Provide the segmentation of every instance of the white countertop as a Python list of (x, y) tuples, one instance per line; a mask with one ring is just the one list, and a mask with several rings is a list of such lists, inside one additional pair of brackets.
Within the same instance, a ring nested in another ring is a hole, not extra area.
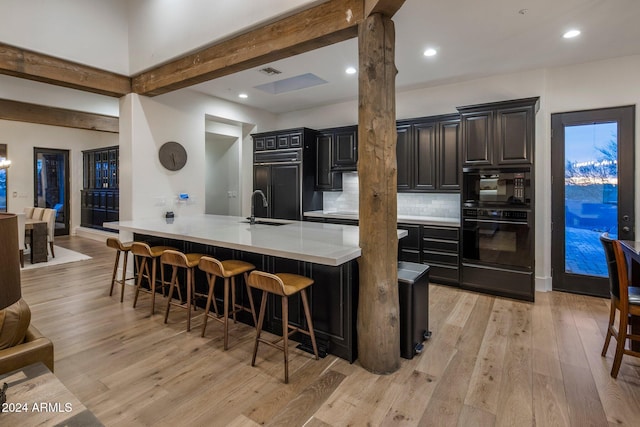
[[(429, 216), (420, 216), (398, 215), (396, 220), (400, 223), (420, 224), (425, 225), (460, 227), (460, 222), (459, 218), (453, 218)], [(316, 210), (318, 211), (309, 211), (304, 213), (304, 217), (309, 217), (333, 219), (341, 219), (358, 220), (358, 213), (352, 212), (341, 212)]]
[[(163, 218), (144, 219), (104, 223), (103, 227), (107, 228), (210, 245), (326, 265), (337, 266), (359, 257), (362, 253), (359, 244), (359, 229), (355, 226), (283, 220), (265, 219), (266, 221), (286, 223), (280, 226), (242, 223), (247, 220), (243, 217), (200, 214), (186, 217), (176, 217), (171, 224)], [(406, 230), (398, 230), (398, 238), (407, 236)]]

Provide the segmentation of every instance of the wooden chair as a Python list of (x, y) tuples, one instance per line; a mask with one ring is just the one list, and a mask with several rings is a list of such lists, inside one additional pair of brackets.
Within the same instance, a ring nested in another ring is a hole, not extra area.
[[(248, 278), (248, 286), (263, 290), (258, 321), (256, 328), (256, 336), (251, 366), (255, 366), (255, 361), (259, 343), (265, 343), (284, 352), (284, 382), (288, 384), (288, 339), (291, 334), (298, 332), (308, 335), (311, 339), (316, 361), (319, 358), (309, 306), (306, 293), (306, 288), (313, 284), (313, 280), (307, 277), (288, 273), (280, 273), (272, 274), (260, 271), (252, 271)], [(264, 319), (268, 292), (280, 296), (282, 301), (282, 337), (272, 341), (260, 337)], [(300, 292), (308, 329), (306, 330), (290, 325), (288, 319), (288, 297)], [(250, 292), (248, 297), (252, 300), (252, 296)]]
[[(131, 250), (132, 243), (129, 242), (125, 243), (121, 242), (118, 238), (113, 237), (109, 237), (106, 242), (107, 246), (117, 250), (112, 277), (109, 296), (112, 296), (114, 286), (115, 282), (121, 284), (121, 289), (120, 302), (123, 303), (124, 289), (127, 278), (126, 278), (128, 255)], [(116, 278), (120, 257), (122, 255), (124, 255), (122, 275), (121, 279)]]
[[(150, 246), (146, 243), (142, 242), (133, 242), (131, 246), (131, 251), (134, 257), (136, 263), (137, 271), (136, 289), (133, 303), (133, 307), (136, 307), (137, 302), (140, 290), (151, 293), (151, 315), (155, 314), (154, 313), (156, 288), (156, 261), (162, 254), (165, 250), (176, 249), (168, 246)], [(164, 280), (164, 270), (161, 268), (161, 286), (164, 296), (164, 289), (167, 284)], [(142, 288), (142, 278), (146, 278), (149, 284), (149, 289)], [(149, 271), (149, 260), (151, 263), (151, 271)]]
[[(605, 358), (612, 335), (616, 340), (616, 350), (611, 372), (612, 378), (617, 378), (621, 363), (624, 354), (640, 357), (640, 352), (625, 348), (627, 339), (640, 342), (640, 335), (629, 334), (629, 315), (640, 316), (640, 288), (634, 287), (629, 287), (627, 262), (619, 241), (610, 239), (607, 235), (601, 235), (600, 239), (604, 248), (609, 271), (611, 306), (608, 329), (601, 355)], [(618, 329), (615, 328), (615, 317), (616, 310), (620, 311)]]
[(56, 212), (54, 209), (50, 209), (46, 208), (48, 209), (44, 209), (42, 216), (42, 220), (47, 222), (47, 240), (49, 244), (49, 249), (51, 254), (54, 259), (55, 257), (54, 248), (55, 226)]
[[(230, 313), (236, 322), (236, 312), (245, 310), (251, 312), (253, 316), (254, 324), (256, 324), (255, 311), (253, 307), (253, 301), (250, 297), (251, 310), (236, 303), (236, 276), (243, 273), (248, 294), (251, 292), (247, 281), (248, 272), (255, 269), (255, 265), (239, 260), (230, 260), (220, 261), (214, 258), (207, 256), (202, 256), (199, 262), (199, 269), (206, 273), (209, 287), (201, 336), (204, 337), (208, 318), (211, 317), (215, 320), (222, 322), (224, 326), (224, 350), (228, 349), (228, 325), (229, 315)], [(215, 301), (214, 290), (215, 281), (218, 276), (224, 279), (223, 310), (223, 316), (219, 317)], [(231, 303), (232, 311), (229, 313), (229, 291), (231, 286)], [(210, 308), (213, 301), (214, 307), (215, 315), (210, 315)]]
[[(167, 265), (172, 265), (172, 271), (167, 304), (164, 321), (167, 324), (169, 312), (171, 305), (176, 305), (187, 309), (187, 331), (190, 331), (191, 321), (191, 310), (192, 304), (195, 310), (195, 300), (196, 296), (200, 296), (207, 297), (203, 294), (196, 294), (195, 283), (195, 269), (198, 265), (203, 254), (193, 253), (185, 253), (175, 250), (165, 250), (161, 256), (161, 262), (162, 266)], [(183, 305), (180, 296), (180, 303), (172, 302), (173, 291), (177, 286), (178, 290), (180, 286), (177, 275), (179, 267), (186, 269), (186, 282), (187, 296), (185, 305)]]

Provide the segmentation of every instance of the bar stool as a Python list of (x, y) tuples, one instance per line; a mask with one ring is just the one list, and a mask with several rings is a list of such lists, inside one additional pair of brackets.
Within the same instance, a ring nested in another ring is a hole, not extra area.
[[(127, 279), (126, 276), (128, 255), (131, 250), (131, 242), (122, 243), (118, 238), (108, 237), (106, 242), (107, 246), (117, 250), (112, 277), (109, 296), (112, 296), (114, 286), (115, 282), (121, 284), (121, 292), (120, 301), (122, 304), (124, 294), (125, 282), (131, 278)], [(124, 257), (122, 276), (121, 280), (116, 278), (119, 261), (122, 253)]]
[[(136, 265), (138, 269), (136, 288), (133, 305), (135, 309), (140, 290), (151, 293), (151, 315), (155, 314), (154, 313), (156, 288), (156, 261), (165, 250), (176, 249), (168, 246), (150, 246), (143, 242), (133, 242), (131, 246), (131, 251), (135, 257)], [(143, 277), (146, 277), (149, 282), (149, 290), (140, 288)], [(161, 287), (164, 295), (164, 289), (167, 284), (164, 279), (164, 270), (161, 268)], [(151, 273), (149, 270), (149, 260), (151, 260)]]
[[(198, 266), (200, 259), (205, 255), (197, 253), (185, 253), (175, 250), (168, 249), (164, 251), (161, 256), (161, 261), (162, 265), (172, 265), (172, 272), (169, 290), (168, 300), (165, 314), (164, 323), (167, 323), (169, 312), (171, 305), (176, 305), (187, 309), (187, 331), (190, 331), (191, 319), (191, 306), (193, 305), (195, 310), (195, 296), (206, 296), (203, 294), (196, 294), (195, 285), (195, 267)], [(182, 299), (180, 296), (180, 303), (172, 302), (173, 289), (180, 286), (177, 278), (178, 268), (185, 268), (187, 273), (186, 284), (187, 294), (186, 303), (186, 307), (182, 305)]]
[[(261, 342), (283, 351), (284, 353), (284, 382), (288, 384), (288, 339), (290, 335), (296, 332), (300, 332), (310, 336), (316, 361), (318, 358), (318, 352), (306, 293), (305, 289), (315, 282), (307, 277), (295, 274), (285, 273), (280, 273), (272, 274), (260, 271), (252, 271), (248, 278), (248, 286), (263, 290), (258, 321), (256, 328), (256, 337), (252, 359), (251, 366), (255, 366), (255, 361), (257, 353), (258, 345)], [(282, 297), (282, 324), (283, 334), (281, 338), (271, 341), (260, 337), (266, 309), (267, 296), (268, 292)], [(288, 297), (299, 292), (301, 294), (308, 330), (304, 330), (289, 324), (288, 319)], [(282, 340), (283, 344), (277, 344)]]
[[(204, 337), (208, 318), (211, 317), (215, 320), (220, 321), (224, 326), (224, 350), (228, 349), (228, 342), (229, 296), (229, 285), (231, 282), (232, 304), (232, 309), (231, 313), (235, 323), (236, 319), (236, 312), (241, 311), (246, 311), (251, 312), (254, 321), (254, 325), (257, 324), (253, 305), (253, 301), (250, 297), (251, 310), (245, 307), (236, 303), (236, 276), (244, 273), (245, 284), (249, 295), (251, 292), (247, 281), (248, 272), (255, 269), (255, 265), (239, 260), (230, 260), (220, 261), (214, 258), (208, 256), (204, 256), (199, 260), (198, 268), (206, 273), (209, 287), (201, 336)], [(224, 307), (223, 316), (219, 317), (214, 295), (214, 289), (215, 281), (218, 276), (224, 279), (224, 294), (223, 301)], [(215, 316), (209, 313), (212, 301), (214, 305)]]

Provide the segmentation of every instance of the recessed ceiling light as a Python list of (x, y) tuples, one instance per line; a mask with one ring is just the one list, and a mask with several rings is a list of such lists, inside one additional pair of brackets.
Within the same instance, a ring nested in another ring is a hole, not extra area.
[(582, 33), (578, 30), (574, 29), (572, 30), (570, 30), (564, 33), (563, 38), (565, 38), (567, 39), (576, 37)]
[(241, 93), (237, 96), (240, 98), (244, 99), (248, 98), (248, 95), (245, 93)]
[(429, 48), (425, 50), (423, 54), (428, 57), (434, 56), (438, 53), (437, 52), (436, 50), (432, 48)]
[(357, 72), (356, 68), (352, 67), (349, 67), (344, 71), (348, 74), (355, 74)]

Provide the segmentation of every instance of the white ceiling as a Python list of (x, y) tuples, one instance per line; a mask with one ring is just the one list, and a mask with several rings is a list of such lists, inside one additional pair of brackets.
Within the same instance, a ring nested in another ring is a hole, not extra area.
[[(478, 78), (489, 75), (587, 62), (608, 58), (640, 54), (640, 0), (407, 0), (393, 19), (396, 29), (396, 65), (398, 72), (396, 83), (398, 91)], [(259, 67), (197, 85), (190, 88), (210, 95), (260, 108), (276, 114), (357, 99), (357, 75), (347, 75), (344, 71), (348, 65), (357, 67), (357, 40), (353, 39), (294, 57), (266, 64), (283, 72), (277, 76), (267, 76), (258, 72)], [(330, 83), (275, 95), (258, 91), (254, 86), (311, 72)], [(561, 35), (570, 28), (579, 28), (582, 33), (578, 38), (566, 40)], [(428, 47), (435, 47), (439, 53), (429, 59), (421, 54)], [(250, 96), (243, 100), (237, 98), (242, 91)]]

